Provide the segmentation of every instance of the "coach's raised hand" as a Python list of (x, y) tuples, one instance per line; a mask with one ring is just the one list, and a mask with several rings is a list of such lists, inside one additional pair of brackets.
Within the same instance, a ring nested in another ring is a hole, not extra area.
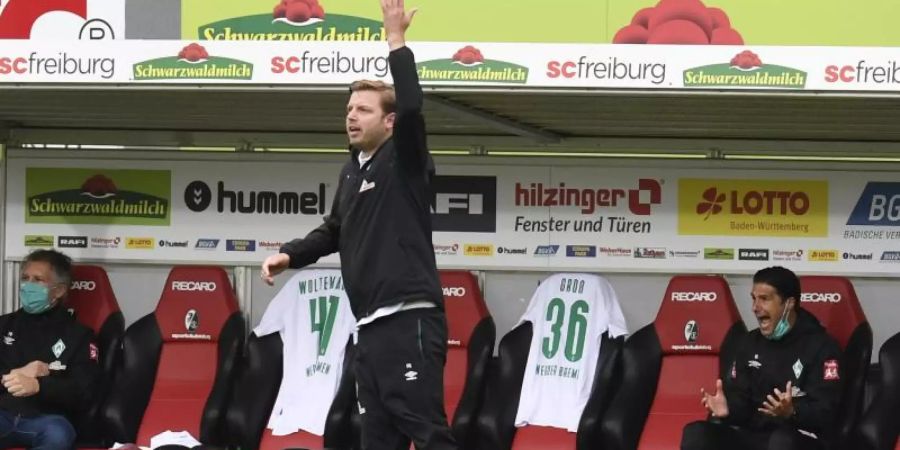
[(380, 0), (383, 14), (383, 22), (388, 42), (391, 50), (394, 50), (405, 46), (405, 32), (409, 27), (413, 18), (417, 11), (415, 8), (408, 11), (405, 11), (404, 0)]

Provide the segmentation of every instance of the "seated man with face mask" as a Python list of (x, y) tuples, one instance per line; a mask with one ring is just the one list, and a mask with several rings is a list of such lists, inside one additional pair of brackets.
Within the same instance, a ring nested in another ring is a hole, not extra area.
[(839, 347), (813, 315), (800, 307), (800, 281), (793, 272), (782, 267), (769, 267), (754, 274), (751, 296), (754, 314), (760, 327), (750, 332), (730, 363), (730, 371), (725, 380), (717, 380), (714, 394), (702, 392), (701, 401), (710, 413), (710, 420), (691, 423), (684, 428), (681, 450), (727, 449), (732, 450), (818, 450), (827, 448), (832, 419), (836, 416), (840, 396)]
[(37, 250), (28, 255), (22, 265), (19, 295), (21, 308), (13, 313), (0, 316), (0, 334), (4, 342), (0, 345), (0, 371), (3, 387), (0, 391), (0, 448), (19, 447), (50, 449), (68, 449), (73, 447), (76, 435), (72, 422), (82, 406), (88, 402), (99, 373), (98, 354), (91, 330), (77, 322), (61, 303), (65, 298), (71, 282), (71, 259), (65, 255), (53, 250)]

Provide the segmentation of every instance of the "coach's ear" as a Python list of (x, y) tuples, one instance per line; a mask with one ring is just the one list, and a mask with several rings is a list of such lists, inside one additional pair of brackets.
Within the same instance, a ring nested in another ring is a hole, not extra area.
[(389, 131), (393, 131), (394, 126), (396, 118), (396, 113), (391, 112), (385, 115), (383, 119), (383, 123), (385, 128)]

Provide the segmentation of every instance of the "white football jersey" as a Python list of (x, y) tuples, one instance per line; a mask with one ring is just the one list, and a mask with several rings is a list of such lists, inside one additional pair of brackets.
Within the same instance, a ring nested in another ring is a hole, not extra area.
[(515, 423), (517, 427), (532, 425), (558, 427), (576, 433), (582, 412), (590, 395), (599, 354), (602, 334), (608, 330), (611, 338), (627, 334), (624, 317), (612, 286), (602, 277), (590, 274), (555, 274), (546, 279), (536, 290), (519, 324), (526, 322), (533, 323), (533, 333)]
[(268, 423), (273, 435), (280, 436), (302, 430), (321, 436), (324, 432), (328, 412), (338, 388), (343, 371), (343, 362), (347, 343), (355, 328), (355, 318), (352, 313), (339, 270), (304, 270), (293, 276), (269, 304), (260, 322), (254, 330), (258, 337), (279, 332), (283, 342), (283, 372), (281, 385)]

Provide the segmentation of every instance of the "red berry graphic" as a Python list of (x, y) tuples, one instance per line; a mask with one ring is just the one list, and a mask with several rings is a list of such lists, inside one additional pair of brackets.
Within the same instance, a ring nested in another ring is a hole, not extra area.
[(711, 7), (706, 9), (710, 15), (712, 19), (713, 29), (726, 28), (731, 28), (730, 20), (727, 15), (721, 8)]
[(81, 189), (82, 192), (88, 193), (94, 196), (102, 196), (108, 194), (115, 194), (118, 190), (112, 179), (100, 174), (96, 174), (91, 177), (82, 184)]
[(712, 32), (713, 26), (713, 21), (711, 16), (705, 5), (698, 0), (663, 0), (657, 7), (650, 19), (648, 29), (653, 33), (657, 27), (674, 20), (686, 20), (694, 23), (703, 30), (707, 37), (707, 42)]
[(646, 29), (649, 28), (649, 24), (650, 18), (653, 14), (656, 8), (648, 7), (640, 10), (635, 14), (631, 22), (631, 25), (637, 25), (642, 27)]
[(286, 18), (292, 22), (299, 23), (305, 22), (311, 18), (312, 12), (309, 6), (304, 2), (296, 2), (288, 4), (286, 11)]
[[(612, 42), (618, 44), (693, 44), (743, 45), (744, 41), (739, 32), (732, 28), (731, 21), (726, 12), (719, 7), (707, 7), (702, 0), (661, 0), (654, 7), (642, 8), (635, 13), (630, 24), (620, 28), (613, 38)], [(697, 30), (704, 34), (702, 38)], [(693, 24), (689, 27), (685, 22)]]
[(467, 65), (473, 64), (477, 62), (484, 62), (484, 58), (482, 54), (478, 49), (471, 45), (467, 45), (461, 49), (456, 52), (453, 56), (453, 60)]
[(291, 22), (300, 23), (306, 22), (312, 18), (320, 19), (324, 19), (325, 15), (324, 10), (317, 0), (282, 0), (273, 8), (273, 15), (274, 19), (285, 18)]
[(693, 22), (679, 19), (669, 21), (657, 27), (651, 31), (647, 43), (650, 44), (685, 44), (690, 45), (709, 44), (709, 39), (705, 31)]
[(278, 18), (284, 18), (286, 15), (286, 7), (284, 3), (280, 3), (274, 7), (273, 12), (273, 17), (277, 19)]
[(743, 45), (744, 43), (741, 35), (736, 30), (729, 28), (720, 28), (714, 30), (712, 35), (711, 44), (720, 45)]
[(731, 66), (738, 67), (742, 69), (751, 69), (762, 65), (760, 58), (756, 54), (749, 50), (745, 50), (733, 57), (730, 62)]
[(201, 60), (208, 59), (209, 55), (205, 48), (196, 43), (192, 43), (182, 49), (178, 54), (179, 59), (183, 59), (187, 60), (191, 62), (197, 62)]
[(646, 28), (633, 24), (622, 28), (616, 34), (613, 39), (613, 43), (618, 44), (646, 44), (650, 34)]

